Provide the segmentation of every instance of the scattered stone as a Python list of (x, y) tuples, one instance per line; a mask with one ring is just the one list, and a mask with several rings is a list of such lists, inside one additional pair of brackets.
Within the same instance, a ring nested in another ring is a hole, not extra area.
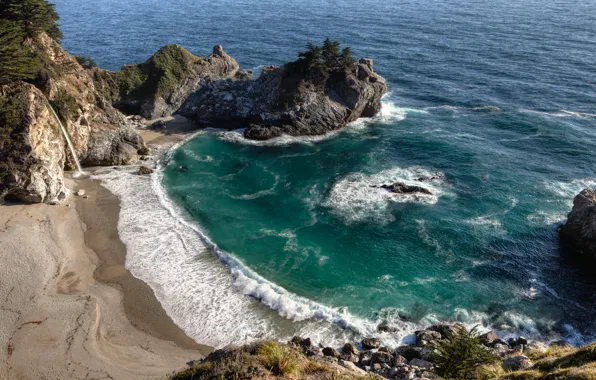
[(491, 331), (488, 332), (479, 336), (480, 341), (483, 345), (492, 347), (493, 343), (498, 340), (499, 340), (499, 338), (495, 332)]
[(396, 355), (395, 357), (394, 364), (397, 366), (401, 364), (407, 364), (408, 362), (408, 360), (404, 357), (400, 355)]
[(362, 340), (362, 345), (364, 349), (375, 349), (380, 347), (380, 340), (376, 338), (366, 338)]
[(415, 358), (421, 359), (422, 357), (421, 355), (422, 349), (421, 347), (417, 347), (410, 345), (406, 345), (408, 346), (402, 346), (397, 348), (397, 353), (402, 356), (409, 361)]
[(84, 195), (83, 198), (85, 199), (89, 199), (89, 196), (88, 195)]
[(351, 343), (347, 343), (343, 346), (342, 351), (345, 354), (358, 354), (359, 352), (359, 351), (355, 344)]
[(433, 364), (428, 361), (420, 359), (414, 358), (409, 363), (410, 365), (415, 366), (420, 368), (424, 368), (428, 369), (432, 368)]
[(428, 328), (428, 330), (436, 331), (440, 333), (443, 339), (444, 339), (450, 336), (461, 329), (465, 329), (465, 325), (458, 323), (454, 324), (440, 324), (434, 325)]
[(430, 330), (424, 330), (422, 331), (417, 331), (416, 334), (416, 345), (420, 347), (435, 343), (437, 341), (442, 339), (442, 334), (436, 331)]
[(380, 371), (382, 368), (381, 364), (378, 363), (374, 363), (372, 366), (372, 370), (376, 371)]
[(384, 346), (380, 348), (379, 347), (378, 351), (385, 352), (390, 353), (388, 354), (393, 354), (395, 351), (392, 347)]
[(85, 190), (83, 189), (81, 189), (77, 191), (76, 194), (78, 196), (83, 196), (85, 194)]
[(359, 374), (363, 375), (367, 372), (362, 369), (356, 366), (353, 362), (349, 361), (340, 360), (338, 363), (340, 365), (349, 370)]
[(149, 168), (145, 166), (141, 166), (139, 169), (138, 174), (141, 175), (146, 175), (150, 174), (154, 172), (153, 169)]
[(366, 351), (362, 351), (359, 356), (360, 361), (359, 359), (360, 364), (365, 365), (365, 366), (370, 364), (371, 362), (373, 352), (369, 350)]
[(372, 354), (371, 361), (373, 363), (392, 363), (394, 360), (394, 356), (389, 353), (383, 351), (379, 351)]
[(511, 371), (524, 370), (529, 368), (533, 365), (531, 361), (527, 356), (520, 355), (504, 360), (502, 364), (502, 368), (507, 371)]
[(323, 351), (323, 355), (332, 357), (340, 359), (341, 355), (335, 348), (329, 347), (324, 347), (322, 353)]
[(379, 332), (395, 332), (399, 329), (393, 325), (386, 321), (382, 323), (381, 323), (377, 328)]
[(544, 353), (548, 350), (548, 346), (546, 344), (539, 342), (535, 341), (531, 341), (533, 342), (529, 342), (526, 346), (525, 345), (523, 351), (526, 352)]

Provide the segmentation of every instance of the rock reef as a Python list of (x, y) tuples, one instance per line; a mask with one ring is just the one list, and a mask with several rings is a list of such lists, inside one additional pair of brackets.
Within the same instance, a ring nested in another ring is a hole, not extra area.
[(596, 190), (589, 188), (583, 190), (574, 198), (572, 211), (568, 215), (567, 223), (560, 228), (560, 235), (562, 244), (566, 245), (579, 252), (585, 257), (596, 262)]

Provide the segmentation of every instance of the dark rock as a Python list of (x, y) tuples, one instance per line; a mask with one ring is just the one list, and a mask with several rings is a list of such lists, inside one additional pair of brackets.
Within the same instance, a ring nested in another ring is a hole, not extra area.
[(296, 136), (324, 134), (344, 127), (349, 123), (361, 117), (371, 117), (381, 110), (380, 99), (387, 89), (385, 80), (368, 68), (372, 66), (372, 60), (366, 63), (335, 69), (326, 80), (313, 80), (308, 73), (292, 69), (292, 63), (284, 67), (265, 67), (260, 77), (255, 80), (220, 80), (202, 83), (197, 91), (190, 95), (178, 113), (195, 121), (202, 126), (216, 126), (230, 128), (245, 128), (244, 137), (255, 140), (264, 140), (285, 135)]
[(379, 351), (372, 354), (371, 361), (373, 363), (393, 363), (394, 359), (393, 355), (389, 353), (383, 351)]
[(141, 175), (145, 175), (152, 174), (154, 172), (153, 169), (149, 168), (145, 166), (141, 166), (139, 169), (138, 174)]
[(295, 344), (297, 346), (301, 347), (305, 347), (310, 348), (312, 345), (311, 339), (309, 338), (303, 338), (298, 336), (294, 336), (291, 341), (291, 343)]
[(380, 347), (380, 340), (376, 338), (364, 338), (361, 343), (363, 348), (366, 349), (375, 349)]
[(428, 328), (428, 330), (436, 331), (440, 333), (443, 339), (447, 338), (461, 329), (465, 329), (465, 326), (461, 324), (457, 323), (455, 324), (440, 324), (434, 325)]
[(513, 371), (529, 369), (533, 365), (531, 361), (527, 356), (520, 355), (504, 360), (502, 364), (502, 368), (507, 371)]
[(334, 348), (330, 347), (324, 347), (322, 353), (323, 351), (323, 355), (333, 357), (338, 359), (341, 358), (341, 354)]
[(494, 342), (498, 340), (499, 338), (496, 333), (492, 332), (494, 331), (490, 331), (486, 333), (479, 336), (479, 339), (482, 344), (488, 346), (492, 346)]
[(360, 360), (359, 359), (357, 355), (352, 353), (348, 354), (344, 353), (342, 353), (341, 358), (342, 360), (351, 362), (356, 363)]
[(388, 322), (382, 322), (377, 328), (379, 332), (395, 332), (398, 330), (397, 327), (396, 327)]
[(405, 358), (409, 361), (415, 358), (421, 359), (422, 357), (422, 347), (418, 347), (410, 345), (405, 345), (407, 346), (402, 346), (397, 348), (397, 353)]
[(396, 182), (389, 185), (381, 185), (377, 187), (388, 190), (393, 193), (400, 194), (413, 194), (415, 193), (429, 195), (433, 195), (428, 189), (418, 186), (408, 185), (402, 182)]
[(396, 351), (391, 347), (385, 346), (378, 348), (378, 351), (382, 352), (386, 352), (392, 354)]
[(442, 335), (439, 332), (431, 330), (421, 330), (423, 331), (418, 331), (415, 333), (416, 337), (416, 345), (422, 347), (420, 346), (425, 346), (430, 344), (434, 344), (437, 341), (442, 339)]
[(367, 366), (365, 365), (370, 365), (373, 353), (372, 351), (368, 350), (360, 352), (359, 357), (359, 363), (362, 365)]
[(524, 346), (528, 344), (528, 342), (527, 338), (526, 338), (522, 336), (518, 337), (516, 342), (518, 346), (519, 345), (524, 345)]
[(359, 351), (355, 344), (351, 343), (347, 343), (343, 346), (342, 351), (342, 353), (347, 354), (358, 354), (359, 352)]
[(404, 357), (400, 355), (397, 355), (395, 356), (394, 365), (407, 364), (408, 360)]
[(561, 242), (565, 248), (569, 247), (573, 251), (579, 252), (581, 256), (594, 261), (596, 260), (596, 190), (589, 188), (583, 190), (574, 198), (572, 211), (568, 215), (567, 223), (560, 228), (560, 232)]

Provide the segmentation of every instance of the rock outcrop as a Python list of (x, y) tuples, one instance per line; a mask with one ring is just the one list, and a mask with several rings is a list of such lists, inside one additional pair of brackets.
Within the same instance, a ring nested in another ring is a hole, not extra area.
[(32, 203), (44, 202), (48, 203), (58, 201), (65, 198), (68, 192), (63, 183), (63, 169), (66, 157), (65, 146), (65, 140), (58, 124), (51, 112), (46, 99), (42, 92), (33, 85), (21, 82), (11, 84), (0, 87), (0, 172), (0, 199), (7, 198)]
[(166, 45), (160, 49), (144, 63), (123, 66), (119, 72), (112, 72), (96, 68), (90, 70), (96, 85), (105, 98), (110, 100), (112, 104), (128, 113), (138, 114), (148, 119), (152, 119), (168, 116), (177, 111), (186, 100), (190, 93), (200, 88), (201, 84), (220, 79), (232, 78), (237, 74), (239, 66), (235, 60), (225, 53), (221, 45), (215, 46), (211, 55), (204, 57), (197, 57), (178, 45)]
[(206, 83), (191, 95), (179, 111), (182, 115), (194, 120), (201, 126), (205, 126), (234, 129), (245, 128), (244, 134), (247, 139), (264, 140), (284, 135), (300, 136), (305, 135), (319, 135), (345, 127), (349, 123), (361, 117), (371, 117), (381, 110), (381, 98), (387, 91), (385, 80), (373, 71), (372, 59), (362, 59), (324, 73), (316, 72), (300, 71), (294, 68), (299, 61), (288, 64), (283, 67), (267, 66), (257, 80), (222, 80)]
[(583, 190), (574, 198), (572, 211), (568, 215), (567, 223), (561, 227), (560, 234), (562, 243), (571, 247), (575, 250), (582, 253), (586, 257), (592, 260), (596, 261), (596, 190), (589, 188)]
[(44, 93), (62, 120), (71, 138), (78, 157), (82, 164), (87, 166), (127, 164), (135, 161), (138, 150), (144, 149), (144, 142), (125, 117), (100, 95), (95, 86), (93, 79), (85, 69), (55, 41), (45, 34), (41, 34), (37, 40), (30, 43), (31, 50), (45, 58), (42, 70), (34, 84)]
[(26, 46), (40, 59), (41, 65), (36, 78), (29, 83), (15, 82), (1, 87), (0, 100), (2, 104), (0, 108), (0, 200), (6, 198), (29, 202), (53, 202), (63, 199), (67, 193), (63, 181), (63, 169), (76, 167), (58, 122), (51, 111), (50, 106), (55, 110), (72, 141), (75, 152), (80, 162), (87, 166), (128, 164), (137, 160), (137, 153), (147, 150), (143, 140), (127, 119), (97, 92), (92, 78), (87, 71), (54, 40), (42, 32), (38, 37), (27, 41)]

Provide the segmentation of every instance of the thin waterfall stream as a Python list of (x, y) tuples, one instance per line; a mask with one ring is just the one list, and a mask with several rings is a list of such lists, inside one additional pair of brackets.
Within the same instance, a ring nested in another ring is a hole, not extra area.
[(78, 173), (76, 174), (82, 174), (84, 173), (81, 166), (75, 151), (71, 140), (66, 129), (59, 118), (54, 109), (49, 101), (48, 100), (48, 104), (51, 111), (58, 122), (64, 135), (70, 150), (73, 158), (76, 164)]

